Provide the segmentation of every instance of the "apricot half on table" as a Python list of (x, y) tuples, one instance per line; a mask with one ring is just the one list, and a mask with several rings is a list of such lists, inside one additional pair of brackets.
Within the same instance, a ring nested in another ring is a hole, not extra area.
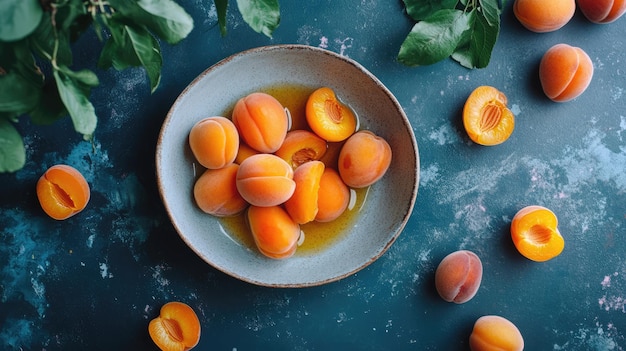
[(481, 259), (474, 253), (467, 250), (460, 250), (449, 254), (441, 261), (437, 268), (435, 275), (435, 283), (436, 289), (442, 299), (448, 302), (453, 302), (459, 304), (467, 302), (475, 296), (481, 284), (483, 271)]
[(295, 169), (293, 179), (296, 185), (294, 193), (284, 204), (285, 208), (293, 220), (299, 224), (304, 224), (314, 220), (318, 211), (318, 197), (321, 178), (325, 169), (324, 162), (314, 160), (305, 163)]
[(249, 203), (256, 206), (273, 206), (282, 204), (292, 196), (295, 190), (296, 185), (293, 179), (294, 170), (288, 163), (279, 157), (272, 154), (265, 154), (263, 153), (250, 156), (241, 163), (237, 172), (236, 179), (236, 183), (237, 189), (242, 197)]
[(250, 229), (256, 245), (260, 252), (267, 257), (275, 259), (283, 259), (291, 257), (295, 253), (301, 233), (299, 224), (293, 221), (289, 214), (280, 206), (263, 207), (251, 206), (248, 210), (247, 216)]
[(219, 217), (230, 216), (237, 214), (244, 210), (249, 205), (244, 198), (239, 194), (236, 184), (236, 177), (239, 165), (232, 163), (220, 169), (207, 169), (196, 181), (193, 191), (196, 203), (203, 212)]
[(202, 119), (195, 124), (192, 128), (189, 135), (189, 144), (193, 154), (200, 164), (205, 167), (211, 169), (215, 169), (223, 167), (233, 162), (237, 155), (239, 148), (239, 134), (233, 122), (225, 117), (216, 116)]
[(573, 99), (581, 95), (587, 88), (591, 82), (594, 70), (592, 61), (585, 51), (580, 48), (571, 46), (566, 44), (556, 44), (546, 51), (540, 62), (539, 73), (540, 81), (544, 92), (548, 98), (556, 102), (565, 102)]
[(190, 350), (198, 344), (201, 332), (201, 328), (199, 320), (193, 309), (189, 306), (181, 302), (168, 302), (160, 309), (160, 315), (149, 323), (148, 330), (153, 341), (162, 351), (181, 351)]
[(470, 139), (476, 143), (487, 146), (491, 146), (500, 144), (507, 140), (513, 132), (515, 123), (515, 118), (513, 114), (507, 107), (507, 99), (506, 95), (494, 87), (488, 86), (479, 86), (470, 95), (466, 101), (463, 111), (463, 121), (464, 127)]
[(626, 0), (577, 0), (578, 6), (586, 18), (595, 23), (604, 24), (613, 22), (622, 16), (626, 11)]
[(469, 341), (471, 351), (522, 351), (524, 348), (524, 340), (518, 328), (510, 321), (503, 317), (492, 315), (487, 315), (479, 318), (475, 323)]
[(314, 133), (306, 130), (293, 130), (288, 132), (282, 145), (274, 154), (288, 162), (294, 169), (303, 164), (309, 161), (321, 159), (328, 149), (328, 145), (326, 141)]
[(344, 183), (350, 187), (357, 188), (363, 188), (373, 184), (383, 177), (391, 164), (392, 156), (392, 151), (390, 146), (385, 139), (368, 130), (361, 130), (349, 137), (341, 148), (338, 159), (338, 171)]
[(58, 220), (64, 220), (82, 211), (86, 206), (90, 198), (90, 189), (88, 183), (80, 172), (76, 169), (68, 165), (60, 164), (51, 167), (41, 176), (36, 185), (36, 193), (41, 206), (45, 213), (52, 218)]
[(357, 128), (357, 116), (349, 106), (339, 101), (334, 91), (330, 88), (326, 87), (322, 87), (314, 91), (309, 97), (306, 104), (306, 119), (309, 126), (317, 135), (326, 140), (332, 142), (339, 142), (345, 140), (354, 133)]
[(283, 105), (275, 98), (268, 94), (260, 92), (254, 92), (238, 100), (235, 105), (232, 114), (232, 118), (241, 138), (245, 141), (245, 143), (254, 149), (264, 153), (273, 153), (282, 145), (290, 124), (289, 117)]
[(512, 239), (515, 246), (520, 253), (527, 258), (534, 261), (541, 262), (549, 260), (559, 255), (564, 250), (564, 240), (558, 229), (558, 221), (556, 215), (550, 210), (544, 207), (533, 205), (524, 208), (517, 212), (512, 221), (510, 230)]
[(514, 14), (521, 24), (528, 29), (534, 32), (541, 33), (555, 31), (563, 27), (571, 20), (575, 13), (576, 5), (575, 0), (516, 0), (513, 6)]

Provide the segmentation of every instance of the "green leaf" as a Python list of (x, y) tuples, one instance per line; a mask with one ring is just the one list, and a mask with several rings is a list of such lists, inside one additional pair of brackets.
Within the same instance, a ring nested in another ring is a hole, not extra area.
[(214, 0), (214, 5), (215, 3), (218, 18), (218, 22), (220, 30), (221, 35), (224, 36), (227, 34), (226, 19), (228, 4), (228, 0)]
[(56, 84), (53, 80), (46, 80), (46, 81), (41, 91), (41, 98), (38, 105), (29, 113), (31, 121), (36, 124), (43, 125), (49, 125), (61, 118), (67, 116), (68, 112), (63, 103), (60, 97)]
[(461, 10), (451, 9), (444, 9), (436, 12), (424, 20), (416, 23), (411, 31), (401, 46), (398, 56), (398, 60), (404, 64), (410, 66), (427, 65), (435, 63), (444, 59), (452, 54), (463, 39), (466, 31), (470, 29), (470, 18), (469, 14)]
[(459, 1), (457, 0), (403, 0), (404, 2), (407, 13), (413, 20), (418, 21), (422, 20), (430, 16), (439, 10), (444, 9), (454, 9)]
[(69, 35), (69, 31), (57, 31), (57, 35), (55, 37), (54, 29), (51, 20), (51, 15), (47, 12), (43, 17), (39, 25), (35, 30), (28, 38), (29, 44), (33, 47), (36, 54), (45, 59), (49, 59), (53, 56), (56, 44), (57, 49), (56, 60), (57, 64), (69, 66), (72, 65), (72, 53), (70, 45)]
[(0, 118), (0, 173), (5, 172), (14, 172), (24, 167), (26, 156), (25, 149), (22, 138), (18, 132), (8, 119)]
[(237, 0), (238, 8), (245, 22), (255, 31), (263, 34), (270, 38), (271, 38), (274, 30), (278, 27), (280, 20), (280, 12), (278, 0)]
[(27, 43), (23, 40), (18, 42), (6, 43), (0, 43), (0, 112), (8, 112), (20, 114), (25, 113), (33, 109), (39, 102), (41, 95), (40, 89), (43, 85), (43, 76), (35, 64), (34, 58), (28, 49)]
[(193, 28), (193, 19), (182, 7), (172, 0), (140, 0), (136, 1), (122, 0), (109, 0), (111, 6), (132, 23), (145, 26), (156, 35), (170, 44), (174, 44), (187, 37)]
[(480, 10), (485, 19), (489, 25), (493, 27), (495, 26), (500, 27), (500, 22), (501, 8), (499, 7), (498, 0), (479, 0)]
[(22, 39), (29, 35), (38, 25), (43, 15), (43, 11), (38, 0), (2, 0), (0, 3), (0, 41), (14, 41)]
[(452, 55), (452, 58), (465, 67), (470, 68), (486, 68), (490, 60), (492, 51), (496, 43), (499, 31), (499, 26), (490, 26), (487, 18), (481, 11), (474, 10), (470, 13), (471, 21), (470, 20), (471, 30), (467, 32), (462, 42)]
[(105, 22), (111, 33), (111, 36), (103, 48), (98, 64), (103, 70), (112, 66), (119, 71), (129, 67), (136, 66), (142, 66), (146, 71), (151, 83), (151, 91), (154, 92), (158, 86), (161, 78), (162, 58), (158, 41), (145, 28), (126, 24), (120, 21), (119, 17), (114, 17)]
[(75, 130), (86, 137), (90, 137), (95, 130), (97, 122), (97, 117), (93, 106), (89, 100), (90, 89), (98, 84), (97, 76), (91, 71), (87, 70), (83, 70), (75, 72), (65, 66), (61, 66), (53, 71), (59, 94), (72, 120)]

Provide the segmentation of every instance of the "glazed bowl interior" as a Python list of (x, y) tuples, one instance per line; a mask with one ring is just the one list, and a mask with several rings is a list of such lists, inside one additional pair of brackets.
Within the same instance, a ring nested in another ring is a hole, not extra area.
[[(352, 60), (323, 49), (299, 45), (279, 45), (251, 49), (225, 59), (204, 71), (181, 93), (171, 108), (161, 129), (156, 152), (157, 180), (162, 200), (176, 230), (187, 245), (206, 262), (220, 271), (253, 284), (275, 287), (302, 287), (319, 285), (335, 281), (355, 273), (379, 258), (393, 243), (405, 226), (412, 212), (419, 184), (419, 160), (417, 144), (409, 121), (396, 99), (380, 81), (360, 65)], [(319, 252), (297, 255), (284, 260), (275, 260), (267, 258), (232, 234), (222, 220), (202, 212), (193, 201), (193, 184), (203, 169), (195, 160), (188, 145), (188, 134), (193, 125), (200, 119), (211, 116), (224, 115), (238, 99), (250, 93), (281, 85), (290, 85), (314, 88), (325, 86), (332, 88), (341, 99), (352, 107), (359, 116), (360, 128), (370, 130), (386, 139), (392, 148), (393, 156), (390, 167), (384, 177), (367, 190), (367, 197), (355, 218), (338, 240)]]

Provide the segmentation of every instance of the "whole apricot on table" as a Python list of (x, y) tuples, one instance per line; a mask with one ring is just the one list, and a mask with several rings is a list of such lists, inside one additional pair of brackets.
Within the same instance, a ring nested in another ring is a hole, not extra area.
[(275, 98), (267, 93), (257, 92), (248, 95), (238, 100), (235, 105), (232, 114), (233, 122), (237, 128), (241, 137), (247, 145), (263, 153), (273, 153), (282, 145), (290, 124), (289, 117), (283, 105)]
[(181, 302), (169, 302), (161, 307), (159, 316), (152, 320), (149, 324), (148, 328), (149, 334), (155, 344), (163, 351), (181, 351), (190, 350), (198, 344), (201, 332), (201, 328), (199, 320), (194, 310), (186, 304)]
[(472, 299), (476, 294), (481, 284), (483, 271), (482, 263), (479, 257), (473, 252), (466, 250), (459, 250), (449, 254), (441, 261), (436, 270), (435, 277), (435, 283), (436, 289), (442, 299), (448, 302), (453, 302), (459, 304), (464, 303)]
[(373, 184), (383, 177), (391, 164), (392, 156), (392, 151), (390, 146), (386, 140), (370, 131), (362, 130), (349, 137), (341, 148), (338, 159), (338, 171), (344, 183), (350, 187), (357, 188), (363, 188)]
[(524, 340), (518, 328), (510, 321), (502, 317), (494, 315), (487, 315), (479, 318), (475, 323), (469, 341), (471, 351), (522, 351), (524, 348)]
[(281, 206), (261, 207), (255, 206), (251, 206), (248, 210), (247, 216), (250, 229), (256, 245), (260, 252), (267, 257), (274, 259), (284, 259), (293, 256), (296, 250), (301, 233), (300, 227)]
[(347, 105), (339, 101), (334, 91), (328, 87), (321, 87), (313, 92), (308, 98), (306, 105), (306, 119), (309, 126), (314, 133), (326, 140), (332, 142), (339, 142), (345, 140), (353, 134), (357, 127), (357, 117), (353, 110)]
[(236, 215), (241, 212), (248, 206), (248, 202), (239, 194), (236, 184), (236, 176), (239, 168), (238, 164), (232, 163), (222, 168), (216, 169), (208, 169), (196, 180), (193, 191), (195, 201), (198, 206), (203, 212), (220, 217)]
[(293, 179), (296, 185), (294, 193), (284, 204), (285, 208), (293, 220), (299, 224), (304, 224), (314, 220), (318, 211), (318, 196), (321, 178), (325, 170), (325, 166), (323, 162), (314, 160), (305, 163), (295, 169)]
[(90, 197), (90, 189), (86, 180), (78, 170), (68, 165), (60, 164), (51, 167), (41, 176), (36, 185), (36, 191), (39, 202), (45, 213), (52, 218), (58, 220), (64, 220), (80, 212), (86, 207)]
[(564, 26), (571, 20), (574, 15), (576, 7), (575, 0), (515, 0), (513, 7), (514, 14), (521, 24), (528, 29), (534, 32), (541, 33), (556, 31)]
[(223, 167), (233, 162), (237, 155), (239, 148), (239, 135), (237, 130), (232, 121), (224, 117), (217, 116), (202, 119), (193, 126), (189, 134), (189, 144), (192, 152), (199, 163), (203, 166), (210, 169), (215, 169)]
[(541, 262), (549, 260), (559, 255), (564, 250), (564, 240), (558, 229), (558, 221), (556, 215), (550, 210), (542, 206), (533, 205), (525, 207), (517, 212), (512, 221), (510, 231), (513, 242), (518, 251), (525, 257), (534, 261)]
[(243, 198), (252, 205), (262, 207), (279, 205), (285, 202), (294, 194), (296, 184), (293, 179), (294, 169), (285, 161), (276, 155), (263, 153), (250, 156), (241, 163), (237, 172), (236, 179), (236, 183), (237, 189)]
[(345, 184), (336, 170), (327, 167), (325, 168), (320, 180), (318, 195), (318, 211), (314, 221), (321, 222), (329, 222), (335, 220), (344, 213), (348, 206), (350, 201), (350, 190), (346, 184)]
[(585, 17), (594, 23), (601, 24), (605, 24), (613, 22), (622, 16), (626, 11), (626, 0), (578, 0), (577, 3), (579, 8)]
[(328, 148), (328, 143), (323, 139), (314, 133), (306, 130), (293, 130), (288, 132), (282, 145), (274, 154), (280, 157), (289, 163), (294, 169), (303, 164), (309, 161), (316, 160), (320, 160), (326, 152)]
[(581, 95), (587, 88), (591, 82), (594, 70), (593, 64), (590, 58), (585, 51), (580, 48), (571, 46), (566, 44), (556, 44), (546, 51), (540, 62), (539, 72), (539, 76), (543, 91), (548, 98), (556, 102), (565, 102), (573, 99)]
[(488, 86), (478, 86), (470, 95), (466, 101), (463, 111), (463, 121), (464, 127), (470, 139), (479, 145), (491, 146), (500, 144), (507, 140), (513, 132), (515, 124), (515, 118), (512, 112), (507, 106), (507, 99), (506, 95), (494, 87)]

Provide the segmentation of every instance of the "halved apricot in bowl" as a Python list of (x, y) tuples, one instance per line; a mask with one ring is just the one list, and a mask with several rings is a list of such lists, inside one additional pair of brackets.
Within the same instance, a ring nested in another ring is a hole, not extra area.
[(478, 144), (489, 146), (500, 144), (507, 140), (512, 133), (514, 128), (514, 116), (507, 106), (507, 98), (504, 93), (493, 87), (489, 86), (479, 86), (470, 95), (466, 101), (463, 111), (463, 121), (464, 127), (470, 139)]
[(564, 250), (564, 240), (558, 229), (558, 221), (556, 215), (550, 210), (542, 206), (533, 205), (525, 207), (516, 213), (512, 221), (510, 230), (512, 239), (515, 246), (520, 253), (527, 258), (534, 261), (541, 262), (549, 260), (559, 255)]
[(293, 167), (294, 169), (308, 161), (316, 160), (320, 160), (326, 152), (328, 148), (328, 145), (326, 141), (314, 133), (306, 130), (294, 130), (288, 132), (282, 145), (275, 153), (275, 154), (283, 159)]
[(339, 101), (334, 91), (328, 87), (323, 87), (314, 91), (309, 97), (306, 104), (306, 119), (309, 126), (317, 135), (326, 140), (332, 142), (339, 142), (344, 140), (351, 136), (357, 128), (357, 117), (353, 110), (347, 105)]

